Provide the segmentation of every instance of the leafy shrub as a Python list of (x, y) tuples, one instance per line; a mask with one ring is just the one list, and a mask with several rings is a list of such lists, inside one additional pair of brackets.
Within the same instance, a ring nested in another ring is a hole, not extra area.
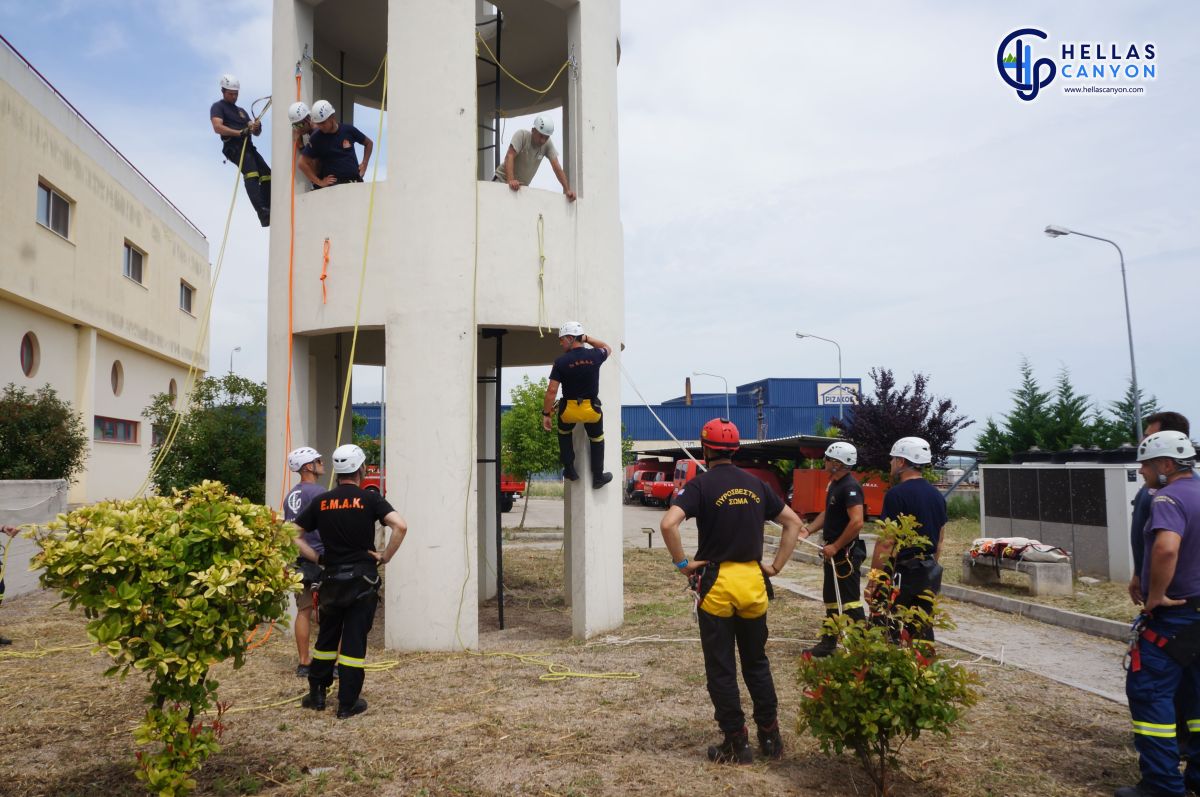
[(74, 411), (69, 403), (59, 398), (55, 390), (48, 384), (32, 393), (9, 383), (0, 396), (0, 474), (0, 480), (37, 479), (65, 479), (69, 481), (84, 467), (87, 450), (88, 436), (80, 414)]
[(948, 518), (952, 520), (963, 519), (980, 520), (980, 504), (978, 495), (952, 495), (947, 503)]
[[(893, 642), (893, 629), (916, 624), (950, 629), (954, 625), (934, 601), (932, 614), (919, 609), (892, 606), (890, 599), (873, 606), (874, 620), (866, 624), (843, 615), (826, 619), (826, 633), (839, 635), (844, 649), (826, 658), (801, 657), (798, 676), (803, 692), (798, 725), (801, 733), (810, 731), (826, 754), (855, 753), (873, 782), (877, 797), (888, 797), (893, 793), (892, 774), (903, 744), (927, 732), (947, 736), (966, 708), (975, 704), (977, 677), (956, 663), (937, 659), (933, 642), (911, 638), (907, 631), (901, 633), (899, 645)], [(891, 541), (897, 551), (919, 540), (912, 517), (904, 516), (900, 521), (877, 522), (879, 539)], [(873, 570), (869, 581), (876, 594), (893, 597), (890, 572)]]
[(207, 722), (195, 719), (214, 704), (218, 683), (208, 677), (211, 666), (231, 658), (235, 668), (244, 664), (249, 632), (260, 623), (286, 618), (288, 594), (299, 589), (299, 577), (287, 568), (296, 555), (291, 533), (270, 509), (230, 495), (221, 483), (207, 481), (185, 492), (123, 501), (107, 501), (63, 515), (36, 536), (41, 549), (32, 566), (43, 569), (41, 585), (60, 591), (73, 608), (81, 607), (88, 621), (87, 634), (115, 663), (104, 674), (125, 676), (132, 671), (144, 673), (150, 684), (147, 714), (133, 735), (139, 744), (159, 743), (159, 750), (137, 753), (137, 776), (162, 797), (188, 794), (197, 785), (190, 775), (218, 748), (224, 704), (217, 704), (217, 718)]

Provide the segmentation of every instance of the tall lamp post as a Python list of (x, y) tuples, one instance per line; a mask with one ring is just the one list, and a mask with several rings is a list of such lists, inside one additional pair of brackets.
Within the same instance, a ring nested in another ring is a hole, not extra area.
[(832, 344), (837, 348), (838, 366), (839, 402), (838, 401), (839, 413), (839, 420), (844, 419), (844, 401), (845, 395), (842, 374), (842, 355), (840, 345), (834, 340), (806, 333), (796, 332), (795, 335), (797, 339), (811, 338), (827, 342)]
[(1128, 343), (1131, 369), (1131, 379), (1137, 441), (1141, 441), (1143, 436), (1142, 415), (1136, 369), (1125, 265), (1122, 251), (1115, 241), (1055, 225), (1047, 225), (1044, 231), (1047, 236), (1055, 238), (1073, 234), (1110, 244), (1117, 250), (1119, 257), (1127, 326)]
[(704, 375), (720, 379), (723, 381), (725, 389), (725, 407), (726, 411), (725, 416), (725, 420), (732, 420), (730, 414), (729, 397), (728, 382), (726, 378), (720, 375), (705, 372), (693, 371), (693, 376)]
[(233, 375), (233, 357), (234, 353), (239, 352), (243, 349), (240, 345), (231, 350), (230, 354), (229, 369), (229, 373)]

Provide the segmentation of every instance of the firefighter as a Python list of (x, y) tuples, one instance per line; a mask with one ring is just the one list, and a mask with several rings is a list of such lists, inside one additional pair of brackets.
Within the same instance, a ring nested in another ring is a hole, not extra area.
[[(898, 581), (899, 591), (895, 605), (932, 611), (932, 603), (925, 596), (928, 591), (940, 593), (942, 569), (939, 563), (943, 528), (948, 521), (947, 503), (940, 491), (924, 479), (921, 468), (932, 463), (930, 443), (919, 437), (905, 437), (895, 442), (890, 452), (890, 473), (892, 485), (885, 496), (881, 514), (882, 520), (898, 520), (901, 515), (912, 516), (917, 522), (917, 530), (930, 544), (926, 547), (910, 547), (893, 553), (890, 542), (876, 542), (871, 569), (888, 569)], [(925, 623), (918, 627), (910, 623), (906, 628), (913, 637), (933, 641), (933, 629)], [(868, 592), (867, 603), (873, 605), (878, 597)]]
[(213, 103), (210, 109), (210, 119), (214, 132), (221, 137), (223, 157), (236, 165), (240, 160), (246, 193), (260, 220), (261, 226), (268, 227), (270, 222), (270, 186), (271, 172), (269, 166), (248, 137), (261, 135), (262, 127), (260, 122), (252, 120), (245, 110), (236, 105), (240, 89), (240, 83), (234, 75), (226, 74), (219, 80), (223, 98)]
[[(407, 524), (381, 495), (361, 488), (366, 456), (359, 446), (351, 444), (338, 447), (331, 456), (338, 482), (335, 488), (314, 498), (294, 521), (304, 531), (320, 530), (325, 552), (321, 556), (309, 545), (303, 534), (296, 538), (296, 544), (305, 558), (324, 567), (319, 589), (318, 606), (320, 625), (309, 676), (310, 693), (302, 701), (303, 707), (324, 711), (327, 691), (332, 682), (335, 660), (341, 666), (337, 718), (344, 719), (367, 711), (367, 702), (359, 697), (363, 684), (367, 637), (373, 623), (380, 580), (377, 568), (393, 559), (407, 531)], [(374, 546), (377, 521), (392, 530), (386, 549), (380, 554)]]
[[(317, 482), (325, 471), (320, 453), (311, 447), (301, 447), (288, 454), (289, 469), (300, 476), (300, 481), (287, 495), (284, 502), (284, 521), (293, 521), (311, 502), (313, 498), (326, 491)], [(321, 569), (316, 563), (300, 556), (295, 565), (303, 580), (303, 591), (296, 596), (297, 612), (294, 629), (299, 658), (296, 675), (305, 678), (309, 677), (311, 660), (309, 647), (313, 609), (313, 590), (320, 579)], [(307, 543), (320, 556), (325, 552), (318, 529), (303, 534)]]
[[(807, 538), (817, 531), (823, 531), (823, 550), (824, 568), (823, 597), (827, 616), (835, 616), (839, 610), (856, 620), (865, 621), (866, 617), (861, 595), (860, 567), (866, 556), (865, 543), (858, 537), (864, 523), (864, 501), (862, 487), (850, 471), (857, 461), (857, 451), (852, 444), (836, 441), (825, 450), (823, 467), (830, 475), (825, 509), (801, 529), (801, 536)], [(823, 632), (821, 638), (815, 646), (805, 651), (815, 657), (828, 656), (836, 650), (837, 638)]]
[(579, 322), (567, 321), (559, 330), (559, 343), (564, 353), (554, 361), (543, 405), (543, 428), (549, 432), (551, 428), (551, 418), (560, 384), (564, 398), (558, 405), (558, 428), (560, 456), (566, 480), (577, 481), (579, 477), (575, 467), (575, 454), (572, 436), (576, 423), (583, 422), (589, 439), (592, 487), (598, 489), (613, 480), (612, 473), (604, 471), (604, 447), (603, 414), (598, 396), (600, 367), (612, 353), (611, 346), (593, 337), (589, 339)]
[[(714, 707), (714, 717), (724, 735), (722, 743), (707, 748), (708, 759), (720, 763), (750, 764), (753, 760), (737, 682), (735, 647), (742, 664), (742, 677), (751, 696), (761, 755), (778, 760), (784, 750), (778, 724), (777, 699), (765, 646), (768, 636), (766, 616), (771, 589), (768, 577), (777, 575), (789, 560), (800, 533), (801, 520), (767, 483), (732, 464), (732, 457), (741, 442), (737, 427), (727, 419), (712, 419), (701, 430), (702, 453), (709, 469), (694, 478), (676, 494), (659, 527), (674, 564), (692, 583), (699, 600), (697, 613), (709, 693)], [(764, 521), (777, 519), (783, 526), (779, 548), (771, 565), (762, 565)], [(685, 556), (678, 527), (685, 518), (697, 518), (698, 546), (693, 562)]]
[[(1144, 607), (1130, 651), (1126, 690), (1141, 774), (1140, 783), (1115, 790), (1115, 797), (1183, 797), (1187, 790), (1200, 790), (1200, 747), (1194, 734), (1182, 751), (1177, 740), (1176, 722), (1183, 719), (1190, 729), (1200, 729), (1200, 665), (1196, 664), (1200, 651), (1200, 480), (1192, 473), (1197, 452), (1186, 434), (1167, 430), (1148, 436), (1137, 449), (1141, 475), (1147, 486), (1157, 490), (1151, 499), (1149, 519), (1144, 528), (1141, 591)], [(1184, 774), (1179, 769), (1180, 757), (1187, 761)], [(1177, 716), (1177, 692), (1183, 714)]]

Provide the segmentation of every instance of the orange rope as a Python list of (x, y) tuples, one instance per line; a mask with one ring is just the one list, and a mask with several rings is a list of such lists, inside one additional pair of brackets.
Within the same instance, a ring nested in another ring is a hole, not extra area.
[(246, 653), (250, 652), (263, 645), (268, 641), (270, 637), (275, 624), (272, 620), (267, 626), (266, 634), (260, 639), (255, 639), (259, 626), (257, 626), (247, 634), (247, 644)]
[[(291, 449), (291, 397), (293, 378), (293, 327), (295, 216), (295, 175), (297, 163), (297, 151), (299, 142), (298, 137), (292, 147), (292, 163), (290, 197), (290, 224), (288, 290), (288, 338), (287, 361), (287, 379), (285, 421), (285, 437), (283, 451), (284, 461), (281, 482), (282, 487), (279, 505), (282, 512), (289, 486), (287, 456)], [(296, 80), (296, 100), (300, 101), (301, 91), (301, 74), (297, 69)]]
[(321, 283), (323, 304), (327, 304), (327, 273), (330, 256), (330, 238), (325, 238), (323, 248), (323, 259), (322, 272), (320, 276)]

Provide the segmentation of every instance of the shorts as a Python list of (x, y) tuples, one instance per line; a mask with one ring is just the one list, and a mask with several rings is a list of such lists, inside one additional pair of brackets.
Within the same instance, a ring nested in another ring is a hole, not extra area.
[(311, 612), (313, 608), (313, 594), (311, 590), (307, 588), (295, 595), (298, 612)]

